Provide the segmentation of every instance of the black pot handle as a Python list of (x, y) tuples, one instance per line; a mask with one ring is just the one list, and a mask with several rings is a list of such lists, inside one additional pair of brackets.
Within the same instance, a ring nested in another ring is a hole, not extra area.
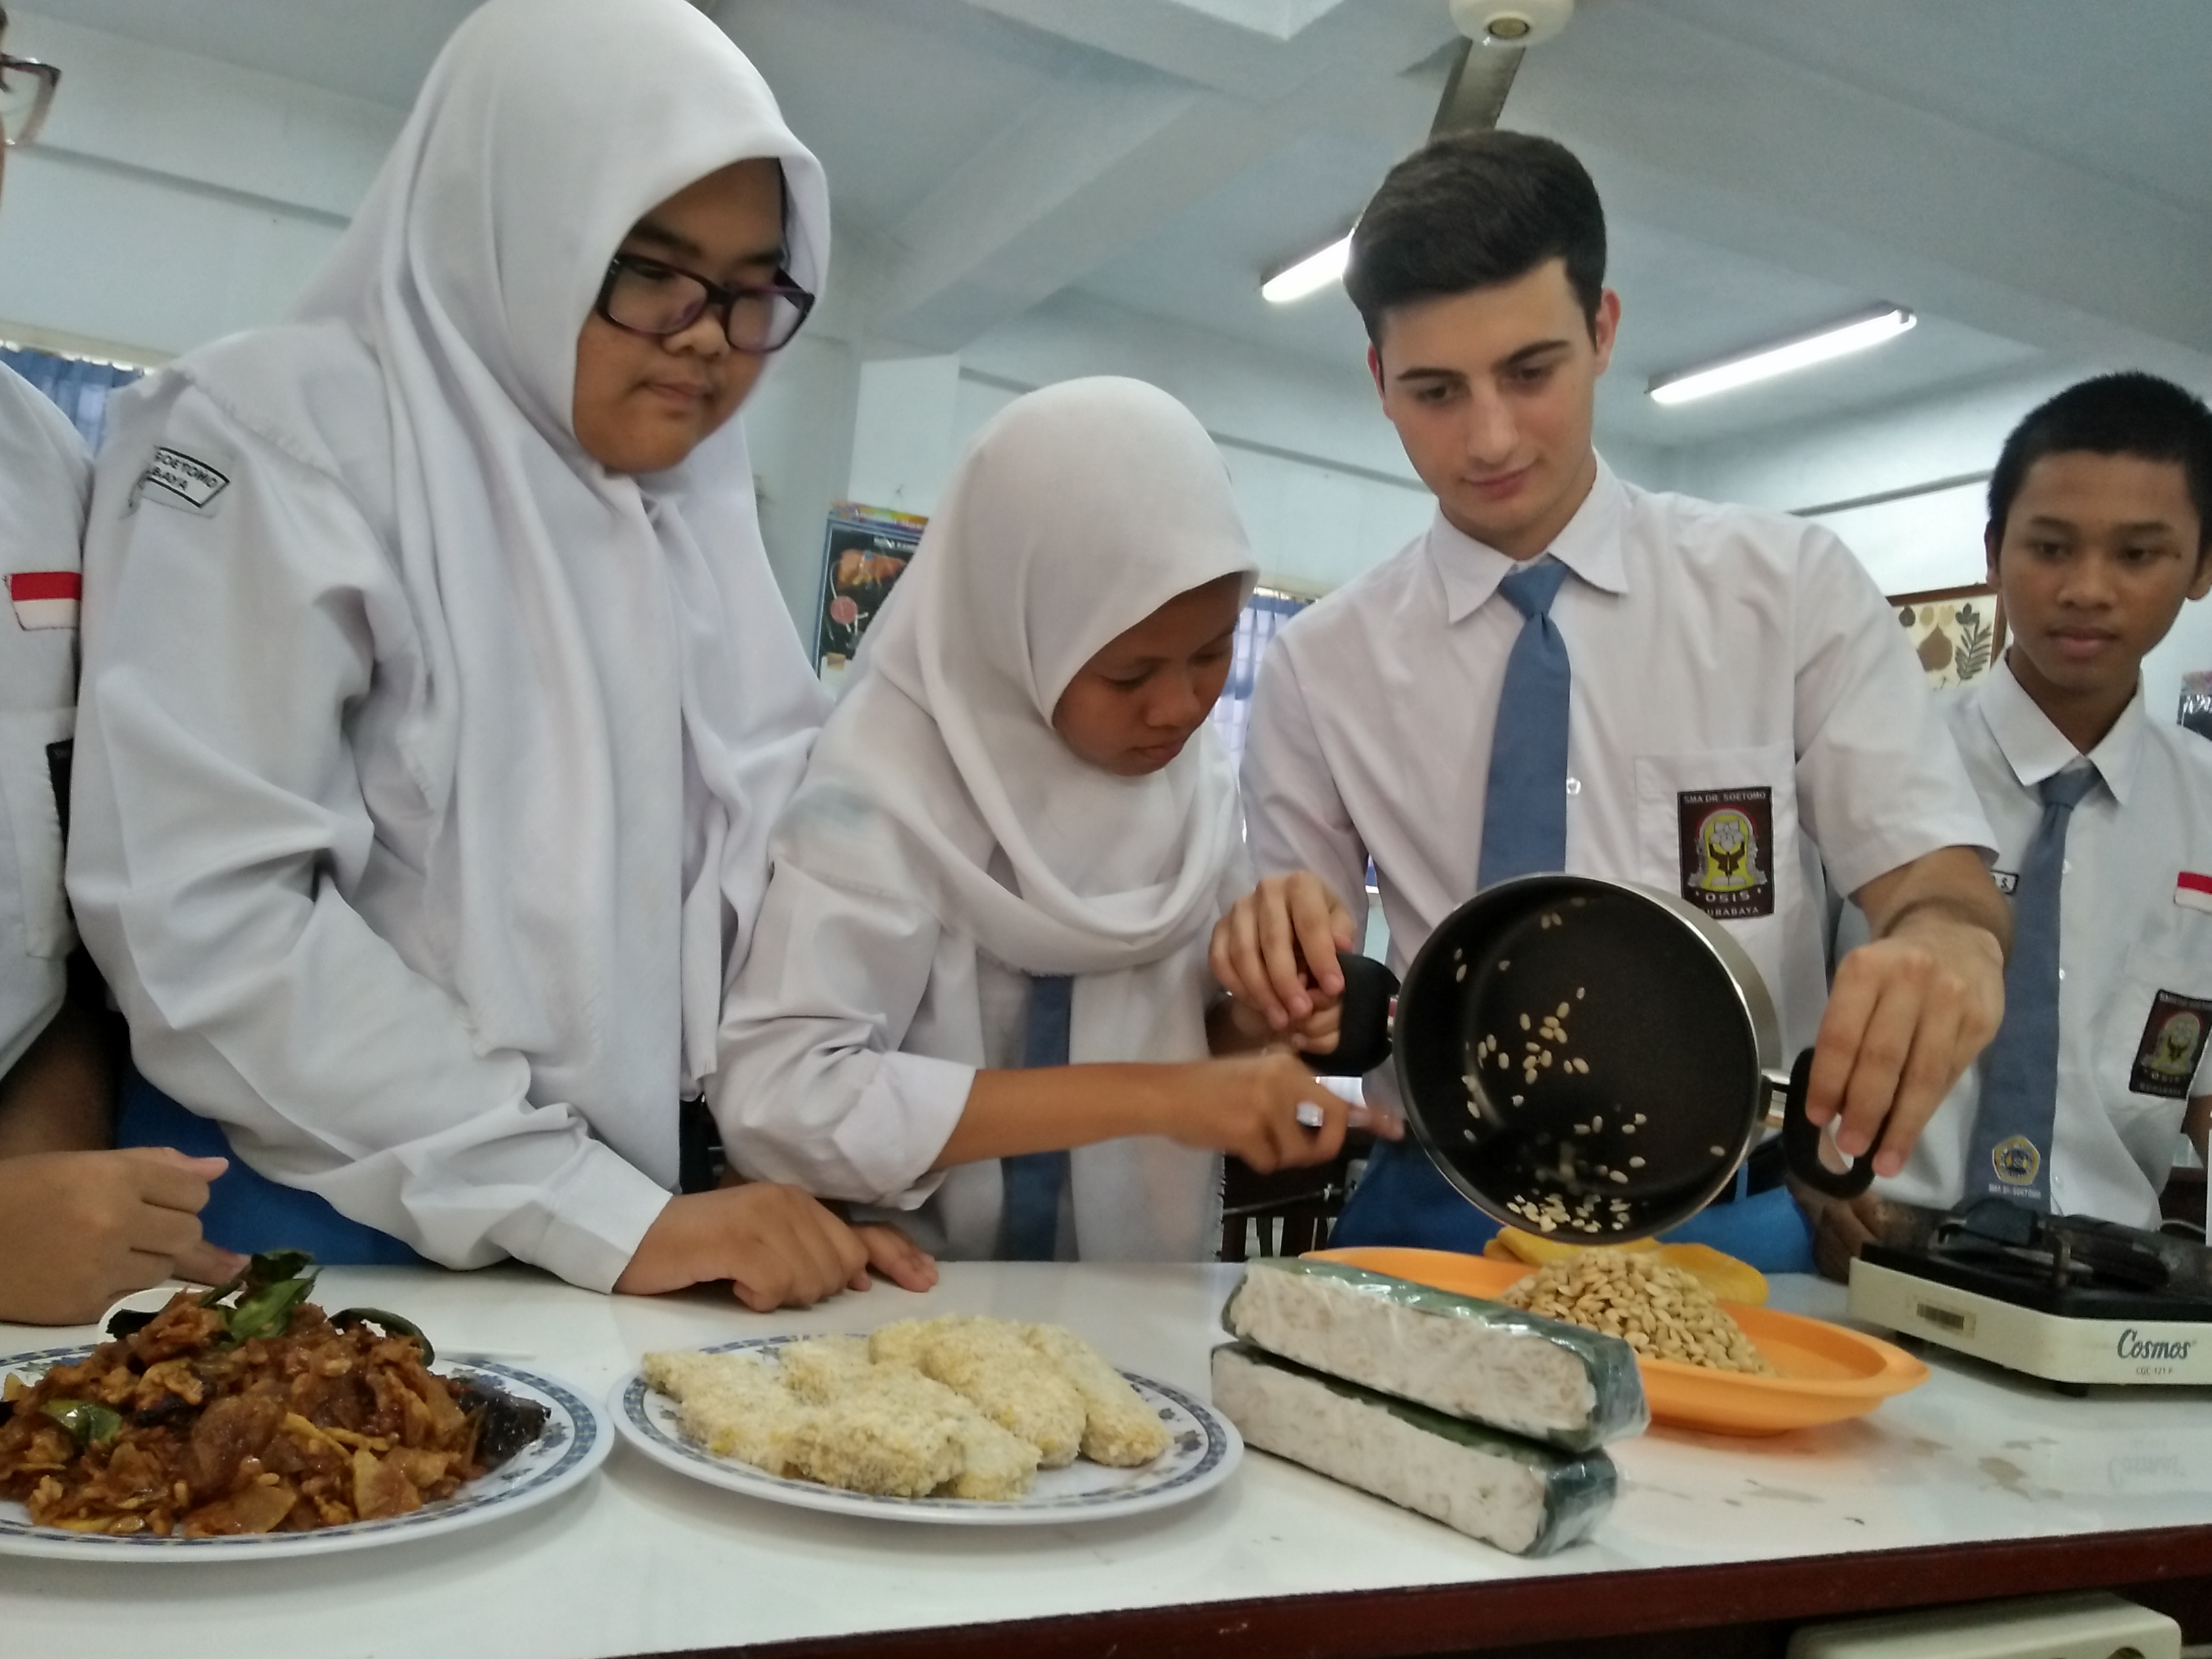
[(1318, 1076), (1361, 1076), (1388, 1060), (1391, 1053), (1391, 1009), (1401, 986), (1397, 978), (1382, 963), (1356, 954), (1340, 952), (1338, 961), (1345, 979), (1337, 1048), (1327, 1054), (1301, 1055)]
[(1829, 1168), (1821, 1157), (1822, 1131), (1806, 1117), (1805, 1103), (1814, 1053), (1809, 1048), (1801, 1053), (1793, 1067), (1785, 1097), (1782, 1138), (1785, 1160), (1792, 1176), (1816, 1191), (1839, 1199), (1852, 1199), (1867, 1191), (1875, 1175), (1871, 1151), (1841, 1172)]

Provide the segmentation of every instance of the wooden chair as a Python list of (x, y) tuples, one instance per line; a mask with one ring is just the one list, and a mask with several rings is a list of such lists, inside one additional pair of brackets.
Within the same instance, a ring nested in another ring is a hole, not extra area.
[(1340, 1157), (1328, 1164), (1260, 1174), (1234, 1158), (1224, 1160), (1220, 1261), (1244, 1261), (1251, 1256), (1293, 1255), (1325, 1247), (1353, 1180), (1354, 1165), (1364, 1163), (1372, 1137), (1362, 1131), (1349, 1134)]

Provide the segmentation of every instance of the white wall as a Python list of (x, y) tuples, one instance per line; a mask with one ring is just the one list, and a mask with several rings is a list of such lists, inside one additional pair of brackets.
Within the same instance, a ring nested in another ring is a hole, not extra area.
[(9, 153), (0, 213), (0, 332), (106, 343), (122, 357), (158, 360), (215, 337), (278, 318), (333, 244), (398, 129), (404, 112), (273, 76), (128, 40), (10, 7), (10, 49), (63, 65), (65, 79), (38, 145)]
[[(1221, 447), (1267, 583), (1316, 594), (1342, 584), (1397, 550), (1429, 523), (1434, 501), (1413, 473), (1356, 356), (1337, 366), (1264, 350), (1235, 339), (1137, 314), (1079, 292), (1064, 293), (985, 334), (957, 355), (905, 356), (878, 342), (863, 371), (850, 488), (854, 500), (927, 514), (960, 454), (981, 425), (1023, 391), (1084, 374), (1127, 374), (1157, 383), (1188, 404)], [(1664, 457), (1614, 443), (1607, 453), (1627, 476), (1650, 479), (1664, 469)]]

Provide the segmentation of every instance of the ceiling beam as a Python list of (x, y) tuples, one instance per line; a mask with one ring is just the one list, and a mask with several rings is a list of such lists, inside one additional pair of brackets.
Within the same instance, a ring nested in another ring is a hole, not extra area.
[[(1350, 104), (1382, 95), (1391, 79), (1431, 57), (1452, 32), (1443, 9), (1381, 0), (1304, 0), (1313, 15), (1285, 39), (1249, 28), (1234, 31), (1242, 68), (1228, 64), (1228, 26), (1197, 0), (1129, 0), (1129, 7), (1173, 14), (1217, 48), (1207, 73), (1265, 94), (1249, 98), (1170, 71), (1154, 59), (1175, 60), (1174, 40), (1130, 30), (1121, 9), (1048, 0), (974, 0), (1041, 27), (1054, 23), (1080, 32), (1085, 44), (1114, 52), (1090, 76), (1069, 76), (915, 208), (892, 234), (892, 261), (877, 292), (875, 331), (935, 349), (953, 349), (1139, 244), (1197, 202)], [(1136, 57), (1099, 45), (1110, 38)]]
[(2212, 362), (2212, 313), (2184, 274), (2212, 271), (2212, 226), (2153, 196), (1644, 7), (1595, 7), (1562, 37), (1531, 56), (1517, 82), (1508, 125), (1556, 135), (1586, 156), (1616, 209), (1677, 232), (1988, 331), (2069, 354), (2123, 357), (2157, 344)]

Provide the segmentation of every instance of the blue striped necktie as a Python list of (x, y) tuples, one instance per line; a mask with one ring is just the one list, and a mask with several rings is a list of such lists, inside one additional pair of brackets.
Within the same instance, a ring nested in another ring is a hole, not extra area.
[[(1000, 1259), (1012, 1261), (1052, 1261), (1055, 1258), (1061, 1195), (1069, 1179), (1069, 1153), (1063, 1150), (1013, 1156), (1000, 1159), (1003, 1187), (1002, 1225)], [(1022, 1065), (1024, 1069), (1065, 1066), (1069, 1064), (1073, 979), (1066, 975), (1032, 976)]]
[(2047, 1212), (2051, 1208), (2049, 1169), (2057, 1107), (2059, 1026), (2061, 899), (2066, 840), (2072, 811), (2099, 777), (2088, 762), (2078, 761), (2040, 784), (2043, 816), (2022, 859), (2013, 898), (2014, 942), (2005, 975), (2005, 1011), (1999, 1031), (1987, 1050), (1978, 1110), (1969, 1146), (1962, 1200), (1998, 1194)]
[(1547, 557), (1513, 571), (1501, 580), (1498, 591), (1525, 618), (1508, 660), (1499, 696), (1485, 799), (1477, 885), (1479, 890), (1517, 876), (1562, 871), (1565, 864), (1569, 704), (1571, 675), (1565, 643), (1548, 612), (1568, 573), (1566, 567)]

